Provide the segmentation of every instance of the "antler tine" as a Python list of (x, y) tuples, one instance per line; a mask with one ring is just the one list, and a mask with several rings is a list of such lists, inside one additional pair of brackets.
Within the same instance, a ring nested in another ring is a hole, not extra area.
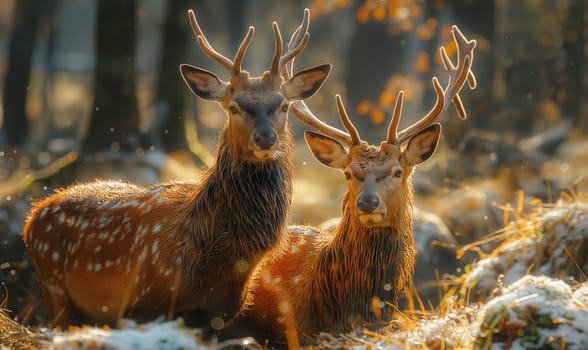
[(397, 143), (400, 144), (408, 139), (417, 132), (421, 130), (434, 122), (442, 112), (446, 110), (451, 101), (456, 107), (459, 115), (463, 120), (467, 116), (460, 97), (459, 93), (467, 79), (471, 89), (475, 88), (476, 84), (475, 77), (471, 71), (473, 59), (473, 51), (476, 45), (476, 40), (468, 40), (458, 28), (455, 24), (452, 28), (452, 35), (457, 48), (457, 61), (456, 66), (452, 63), (443, 47), (441, 47), (440, 52), (441, 58), (445, 69), (449, 74), (448, 84), (443, 91), (436, 77), (432, 78), (437, 97), (437, 102), (431, 111), (424, 117), (407, 128), (398, 133)]
[(338, 93), (336, 96), (337, 107), (340, 118), (343, 124), (349, 133), (352, 143), (349, 145), (352, 146), (358, 145), (362, 142), (358, 131), (349, 118), (342, 101), (341, 97)]
[(454, 66), (443, 47), (441, 48), (440, 53), (445, 70), (450, 74), (448, 86), (445, 90), (445, 103), (444, 110), (446, 110), (451, 100), (456, 107), (461, 119), (466, 119), (467, 115), (460, 97), (459, 92), (467, 80), (471, 89), (476, 88), (476, 80), (474, 74), (470, 71), (473, 60), (473, 51), (476, 45), (476, 41), (467, 39), (455, 24), (452, 28), (452, 35), (457, 47), (457, 66)]
[(388, 130), (388, 134), (387, 143), (391, 144), (395, 144), (397, 140), (397, 131), (399, 124), (403, 105), (404, 91), (399, 91), (395, 104), (393, 116), (390, 122)]
[(288, 48), (299, 46), (302, 42), (304, 36), (299, 34), (301, 33), (305, 33), (304, 34), (308, 33), (310, 21), (310, 10), (307, 8), (305, 8), (302, 22), (300, 26), (295, 30), (288, 44)]
[[(302, 37), (300, 35), (305, 24), (304, 18), (302, 24), (296, 28), (291, 37), (287, 45), (288, 50), (294, 45), (296, 41), (300, 41)], [(292, 59), (283, 66), (283, 70), (282, 72), (285, 79), (290, 79), (293, 75), (293, 69), (295, 58), (294, 56)], [(308, 29), (308, 22), (307, 20), (306, 29)], [(306, 20), (306, 15), (305, 18)]]
[(309, 27), (310, 15), (310, 10), (305, 7), (304, 14), (302, 23), (294, 33), (289, 42), (287, 52), (280, 57), (279, 64), (280, 69), (302, 52), (308, 43), (310, 35), (308, 32)]
[(270, 73), (275, 75), (279, 73), (280, 65), (280, 58), (282, 53), (282, 49), (283, 43), (281, 34), (277, 22), (274, 21), (272, 24), (272, 28), (273, 28), (276, 45), (275, 50), (270, 69)]
[(423, 117), (419, 120), (408, 127), (404, 129), (397, 133), (397, 138), (396, 143), (400, 144), (409, 139), (413, 135), (426, 127), (434, 122), (443, 110), (444, 104), (445, 103), (444, 96), (444, 92), (437, 78), (433, 76), (432, 80), (435, 91), (437, 97), (436, 102), (432, 109)]
[(188, 10), (188, 14), (192, 29), (195, 36), (201, 48), (208, 56), (222, 65), (228, 70), (232, 72), (233, 70), (233, 62), (229, 59), (216, 51), (209, 43), (206, 38), (199, 25), (193, 10)]
[(235, 75), (239, 74), (241, 71), (241, 64), (248, 47), (251, 41), (254, 31), (254, 27), (250, 26), (246, 35), (240, 45), (236, 53), (233, 61), (232, 74)]

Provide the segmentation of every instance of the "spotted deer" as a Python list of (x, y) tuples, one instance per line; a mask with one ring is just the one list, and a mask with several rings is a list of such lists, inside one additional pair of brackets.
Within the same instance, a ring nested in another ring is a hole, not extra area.
[(413, 276), (415, 257), (415, 242), (411, 228), (413, 197), (411, 178), (415, 166), (429, 159), (437, 148), (442, 126), (434, 122), (453, 100), (461, 118), (467, 117), (458, 93), (468, 79), (470, 88), (475, 88), (475, 78), (470, 70), (476, 41), (467, 40), (454, 25), (453, 36), (458, 48), (457, 67), (452, 63), (442, 48), (440, 53), (450, 77), (447, 86), (443, 89), (435, 77), (433, 83), (437, 98), (436, 103), (429, 113), (405, 129), (398, 131), (404, 92), (399, 92), (386, 139), (378, 145), (371, 145), (361, 139), (357, 130), (349, 119), (340, 97), (336, 98), (340, 118), (347, 132), (329, 126), (315, 117), (303, 102), (292, 103), (291, 110), (298, 118), (324, 134), (306, 131), (305, 139), (315, 158), (324, 165), (340, 170), (345, 174), (347, 186), (342, 202), (342, 220), (332, 233), (322, 233), (313, 227), (289, 226), (289, 247), (284, 255), (263, 267), (252, 283), (253, 302), (227, 332), (235, 334), (251, 333), (261, 342), (268, 340), (281, 347), (287, 344), (290, 349), (298, 348), (301, 340), (320, 332), (341, 332), (379, 320), (388, 320), (406, 283)]
[(99, 181), (71, 186), (33, 204), (24, 227), (23, 237), (36, 270), (52, 324), (58, 326), (85, 323), (112, 324), (122, 317), (144, 320), (163, 315), (184, 315), (193, 325), (218, 330), (240, 310), (244, 295), (243, 288), (256, 265), (286, 245), (286, 226), (291, 204), (293, 139), (287, 120), (288, 103), (310, 97), (320, 88), (330, 72), (330, 65), (326, 64), (304, 70), (287, 79), (280, 74), (283, 67), (304, 49), (308, 42), (309, 12), (307, 8), (295, 44), (283, 52), (282, 38), (277, 23), (272, 22), (276, 46), (269, 70), (255, 78), (240, 66), (255, 29), (251, 26), (232, 60), (220, 54), (210, 45), (191, 10), (188, 15), (199, 46), (210, 57), (229, 71), (230, 79), (226, 83), (209, 71), (186, 64), (180, 66), (181, 75), (192, 92), (199, 97), (219, 103), (229, 116), (220, 133), (215, 160), (199, 181), (162, 183), (147, 187), (114, 181)]

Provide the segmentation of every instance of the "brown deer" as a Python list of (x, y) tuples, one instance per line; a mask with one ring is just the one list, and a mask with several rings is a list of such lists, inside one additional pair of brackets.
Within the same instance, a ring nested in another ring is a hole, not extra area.
[(276, 46), (270, 69), (258, 77), (251, 77), (240, 66), (255, 29), (250, 27), (233, 60), (216, 52), (204, 36), (193, 11), (188, 13), (196, 39), (204, 52), (227, 69), (231, 74), (229, 82), (222, 81), (211, 72), (185, 64), (180, 66), (181, 75), (192, 92), (202, 98), (218, 102), (227, 112), (228, 120), (220, 133), (215, 161), (198, 182), (172, 182), (143, 187), (116, 181), (100, 181), (72, 186), (34, 204), (25, 225), (23, 236), (37, 273), (53, 325), (62, 326), (83, 323), (114, 324), (121, 316), (144, 320), (163, 315), (184, 315), (194, 325), (218, 330), (240, 310), (244, 295), (243, 286), (267, 251), (279, 251), (287, 243), (286, 226), (291, 204), (293, 138), (287, 122), (288, 103), (310, 97), (318, 90), (331, 71), (328, 64), (303, 70), (289, 79), (283, 78), (280, 72), (286, 64), (302, 51), (308, 42), (309, 12), (306, 8), (296, 43), (282, 54), (282, 40), (277, 23), (273, 23)]
[(285, 254), (264, 266), (252, 282), (253, 303), (227, 332), (240, 335), (248, 331), (261, 342), (268, 340), (282, 347), (287, 340), (288, 348), (298, 348), (300, 340), (322, 331), (340, 332), (390, 317), (398, 297), (413, 274), (415, 257), (415, 243), (411, 228), (413, 196), (411, 177), (415, 167), (432, 156), (439, 141), (441, 126), (434, 122), (453, 100), (461, 117), (467, 117), (458, 93), (468, 79), (471, 88), (475, 88), (475, 79), (470, 70), (476, 41), (467, 40), (454, 25), (453, 36), (458, 48), (458, 63), (455, 68), (442, 48), (441, 53), (445, 67), (451, 73), (447, 87), (443, 90), (435, 77), (433, 83), (437, 96), (436, 104), (428, 114), (407, 128), (397, 132), (402, 106), (403, 92), (399, 93), (386, 140), (378, 146), (362, 141), (357, 130), (347, 116), (341, 98), (337, 95), (337, 107), (347, 133), (323, 123), (314, 116), (302, 101), (292, 104), (292, 111), (298, 118), (325, 134), (307, 131), (305, 135), (306, 141), (316, 159), (324, 165), (343, 171), (347, 180), (347, 189), (342, 202), (343, 219), (332, 234), (322, 233), (313, 227), (295, 226), (289, 228), (290, 244)]

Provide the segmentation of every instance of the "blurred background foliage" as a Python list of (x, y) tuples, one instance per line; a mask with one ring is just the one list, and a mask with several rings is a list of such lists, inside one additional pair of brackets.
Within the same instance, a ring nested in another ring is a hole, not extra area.
[[(190, 95), (178, 72), (179, 63), (188, 63), (208, 69), (227, 79), (226, 73), (200, 51), (188, 24), (187, 9), (193, 8), (209, 40), (218, 51), (231, 57), (250, 24), (257, 28), (243, 66), (256, 76), (268, 67), (275, 46), (270, 21), (277, 20), (287, 38), (301, 20), (303, 7), (311, 8), (311, 42), (295, 62), (297, 69), (328, 62), (335, 66), (326, 84), (308, 103), (317, 115), (332, 125), (339, 125), (333, 94), (341, 94), (363, 138), (374, 144), (383, 139), (397, 91), (405, 90), (405, 104), (401, 129), (428, 111), (434, 103), (431, 77), (438, 75), (442, 84), (447, 80), (437, 50), (443, 45), (451, 56), (455, 51), (450, 36), (450, 25), (457, 24), (467, 37), (478, 41), (473, 68), (479, 88), (461, 93), (470, 118), (462, 122), (451, 108), (443, 117), (444, 135), (439, 154), (414, 176), (418, 205), (440, 215), (460, 243), (467, 243), (503, 224), (500, 204), (510, 202), (521, 188), (529, 198), (552, 200), (560, 192), (582, 183), (588, 160), (587, 60), (588, 4), (585, 0), (319, 0), (172, 0), (0, 0), (0, 261), (0, 281), (8, 281), (14, 295), (33, 288), (33, 277), (16, 273), (27, 262), (19, 235), (30, 202), (70, 183), (98, 178), (118, 178), (145, 184), (172, 178), (195, 177), (212, 160), (217, 132), (226, 120), (220, 107)], [(334, 171), (324, 171), (311, 159), (301, 136), (306, 127), (292, 117), (290, 122), (297, 136), (294, 222), (316, 224), (338, 214), (345, 181)], [(32, 309), (30, 298), (21, 302)]]
[[(476, 91), (465, 95), (472, 119), (447, 129), (453, 137), (471, 127), (500, 131), (510, 138), (538, 133), (569, 117), (580, 130), (585, 128), (586, 102), (586, 2), (578, 0), (557, 1), (453, 0), (327, 0), (275, 2), (261, 0), (223, 1), (201, 1), (129, 0), (114, 2), (71, 0), (0, 0), (0, 75), (2, 99), (0, 143), (6, 153), (13, 149), (39, 155), (32, 163), (48, 164), (55, 156), (68, 150), (82, 150), (86, 152), (153, 150), (171, 152), (187, 150), (186, 125), (198, 126), (198, 135), (206, 149), (213, 149), (215, 132), (224, 121), (219, 109), (189, 96), (177, 72), (178, 63), (191, 63), (216, 71), (220, 68), (200, 53), (188, 25), (186, 9), (194, 8), (214, 44), (220, 51), (231, 55), (249, 24), (257, 28), (251, 52), (246, 57), (245, 67), (255, 74), (261, 73), (268, 65), (273, 46), (270, 22), (276, 18), (286, 36), (298, 22), (304, 6), (312, 9), (311, 43), (297, 63), (299, 67), (326, 62), (334, 63), (335, 68), (327, 86), (311, 103), (329, 123), (335, 119), (333, 93), (342, 93), (349, 109), (356, 112), (356, 119), (365, 137), (381, 138), (381, 124), (386, 122), (398, 90), (405, 90), (407, 103), (404, 124), (422, 114), (434, 102), (430, 78), (436, 74), (445, 79), (436, 50), (443, 44), (451, 55), (455, 50), (450, 37), (450, 25), (457, 24), (468, 36), (478, 40), (474, 69), (480, 83)], [(294, 122), (295, 130), (303, 128)]]

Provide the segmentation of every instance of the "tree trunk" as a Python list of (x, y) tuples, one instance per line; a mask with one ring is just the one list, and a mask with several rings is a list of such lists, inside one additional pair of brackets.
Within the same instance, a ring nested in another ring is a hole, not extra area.
[(576, 121), (574, 124), (579, 126), (579, 130), (586, 130), (588, 123), (583, 116), (586, 89), (585, 83), (586, 37), (586, 19), (588, 7), (585, 0), (571, 0), (569, 3), (567, 20), (564, 24), (563, 38), (566, 55), (566, 64), (564, 84), (564, 95), (559, 102), (562, 107), (564, 116), (569, 117)]
[(2, 130), (5, 144), (13, 146), (23, 146), (27, 140), (28, 134), (28, 117), (26, 111), (27, 94), (30, 81), (31, 64), (41, 13), (42, 2), (38, 0), (20, 0), (16, 2), (14, 25), (10, 43), (7, 71), (4, 84), (3, 101), (4, 114)]
[(162, 56), (160, 61), (159, 76), (157, 88), (157, 109), (153, 127), (157, 129), (150, 132), (157, 133), (156, 142), (161, 142), (164, 152), (173, 152), (188, 149), (185, 132), (184, 115), (184, 102), (188, 92), (177, 69), (181, 63), (185, 63), (188, 37), (191, 33), (187, 15), (187, 11), (190, 6), (187, 0), (168, 0), (166, 17), (163, 30)]
[(97, 37), (96, 45), (97, 63), (94, 90), (94, 101), (90, 124), (85, 138), (82, 143), (82, 151), (87, 152), (98, 152), (110, 149), (117, 151), (133, 151), (139, 146), (139, 117), (135, 83), (136, 74), (135, 69), (135, 36), (136, 32), (135, 19), (136, 6), (134, 0), (122, 0), (120, 1), (99, 1), (98, 10)]

